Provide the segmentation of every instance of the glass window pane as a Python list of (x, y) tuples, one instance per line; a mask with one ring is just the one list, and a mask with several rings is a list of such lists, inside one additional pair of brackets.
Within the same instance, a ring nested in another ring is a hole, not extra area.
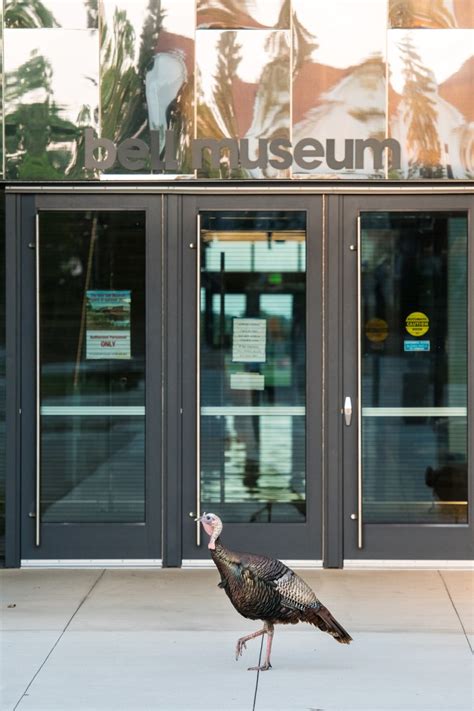
[(306, 516), (305, 364), (306, 324), (306, 284), (304, 243), (306, 232), (305, 212), (245, 211), (201, 212), (201, 316), (200, 331), (201, 353), (201, 495), (203, 510), (214, 508), (231, 521), (304, 521)]
[(361, 216), (361, 300), (362, 454), (364, 493), (364, 520), (368, 522), (407, 523), (467, 523), (467, 214), (459, 212), (364, 212)]
[(41, 484), (42, 520), (46, 522), (140, 522), (144, 520), (145, 350), (145, 218), (142, 212), (74, 212), (40, 212), (40, 316), (41, 410)]

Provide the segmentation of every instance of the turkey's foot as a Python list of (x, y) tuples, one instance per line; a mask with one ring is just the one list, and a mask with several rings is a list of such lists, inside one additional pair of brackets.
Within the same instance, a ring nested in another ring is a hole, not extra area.
[(235, 655), (236, 661), (238, 661), (239, 657), (242, 656), (244, 650), (246, 650), (246, 642), (244, 638), (240, 638), (242, 639), (239, 639), (236, 646)]
[(260, 666), (256, 666), (248, 668), (249, 671), (263, 671), (261, 672), (268, 670), (272, 668), (272, 666), (270, 663), (266, 663)]

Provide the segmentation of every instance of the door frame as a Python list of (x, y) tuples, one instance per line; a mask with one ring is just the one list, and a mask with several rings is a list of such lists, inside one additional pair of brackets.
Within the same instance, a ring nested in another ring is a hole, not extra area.
[(197, 280), (196, 249), (190, 247), (198, 238), (198, 214), (203, 211), (252, 210), (304, 211), (307, 215), (306, 298), (306, 466), (307, 478), (306, 483), (307, 519), (305, 523), (238, 523), (225, 525), (224, 536), (226, 544), (237, 550), (247, 549), (288, 559), (322, 561), (322, 508), (321, 504), (322, 478), (321, 464), (322, 370), (321, 354), (322, 350), (321, 329), (322, 319), (322, 247), (323, 233), (321, 196), (301, 196), (288, 194), (284, 196), (242, 195), (236, 193), (231, 202), (228, 196), (196, 195), (182, 198), (182, 272), (183, 294), (182, 317), (182, 421), (183, 460), (182, 465), (183, 488), (182, 493), (183, 563), (209, 558), (206, 543), (202, 536), (200, 547), (196, 543), (196, 526), (189, 514), (196, 511), (197, 474), (195, 463), (196, 459), (197, 417), (196, 404)]
[[(162, 350), (161, 345), (161, 297), (161, 269), (155, 269), (162, 261), (162, 196), (76, 195), (37, 194), (33, 196), (19, 196), (21, 215), (21, 228), (18, 232), (18, 257), (21, 268), (17, 297), (19, 305), (17, 327), (21, 335), (21, 368), (17, 372), (21, 391), (19, 408), (21, 413), (20, 440), (21, 453), (18, 457), (17, 470), (22, 482), (21, 503), (21, 561), (27, 565), (70, 560), (108, 563), (118, 559), (141, 562), (161, 563), (161, 437), (155, 434), (161, 431)], [(145, 519), (143, 523), (41, 523), (41, 546), (35, 546), (35, 520), (30, 513), (36, 490), (36, 260), (36, 214), (45, 211), (144, 211), (146, 216), (145, 275), (146, 370), (145, 423)]]
[[(474, 330), (473, 326), (474, 268), (474, 248), (472, 230), (472, 216), (474, 205), (474, 196), (467, 195), (379, 195), (341, 196), (343, 221), (342, 240), (344, 278), (342, 304), (342, 328), (345, 340), (342, 378), (343, 390), (341, 401), (347, 395), (352, 397), (354, 415), (351, 426), (342, 425), (344, 493), (344, 558), (346, 563), (356, 564), (366, 559), (373, 560), (467, 560), (472, 558), (472, 534), (474, 510), (473, 494), (474, 417), (469, 417), (469, 410), (473, 408), (469, 396), (474, 386)], [(468, 279), (468, 339), (468, 483), (468, 524), (363, 524), (363, 547), (359, 550), (357, 538), (358, 520), (351, 518), (358, 513), (357, 469), (358, 455), (358, 432), (360, 424), (358, 420), (358, 312), (357, 285), (358, 281), (357, 234), (358, 215), (363, 211), (426, 212), (443, 211), (460, 210), (468, 212)]]

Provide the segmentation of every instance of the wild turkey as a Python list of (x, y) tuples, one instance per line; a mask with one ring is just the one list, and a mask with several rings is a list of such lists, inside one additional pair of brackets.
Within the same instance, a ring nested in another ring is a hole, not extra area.
[(265, 556), (233, 552), (224, 547), (219, 539), (223, 528), (222, 520), (216, 515), (211, 513), (204, 513), (199, 519), (210, 538), (208, 545), (213, 560), (220, 573), (221, 581), (218, 585), (224, 589), (236, 610), (244, 617), (263, 620), (264, 624), (263, 629), (239, 639), (236, 646), (236, 660), (241, 656), (247, 641), (267, 633), (266, 659), (262, 666), (250, 667), (249, 670), (265, 671), (271, 668), (270, 657), (275, 624), (295, 624), (301, 621), (310, 623), (333, 636), (339, 643), (348, 644), (353, 640), (350, 636), (318, 599), (310, 587), (293, 571), (280, 561)]

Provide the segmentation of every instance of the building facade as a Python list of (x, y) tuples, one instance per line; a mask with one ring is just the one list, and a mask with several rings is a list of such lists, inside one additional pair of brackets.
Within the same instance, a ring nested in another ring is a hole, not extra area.
[(195, 565), (209, 557), (195, 517), (209, 510), (223, 517), (227, 544), (317, 566), (465, 564), (473, 555), (473, 435), (474, 257), (472, 215), (474, 200), (474, 0), (5, 0), (3, 10), (2, 259), (1, 357), (1, 529), (6, 566), (77, 565)]

